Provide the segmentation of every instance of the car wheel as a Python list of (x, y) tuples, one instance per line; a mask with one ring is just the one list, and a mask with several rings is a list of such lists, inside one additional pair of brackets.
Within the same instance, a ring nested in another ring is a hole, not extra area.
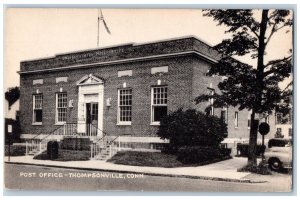
[(269, 161), (269, 166), (272, 170), (277, 171), (281, 169), (281, 163), (279, 159), (275, 158), (271, 158)]

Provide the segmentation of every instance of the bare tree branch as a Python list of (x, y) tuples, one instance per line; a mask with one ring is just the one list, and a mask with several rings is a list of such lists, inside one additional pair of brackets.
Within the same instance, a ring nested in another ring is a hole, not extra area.
[(253, 34), (254, 32), (254, 34), (258, 39), (259, 37), (258, 33), (257, 33), (248, 25), (246, 25), (246, 27), (248, 27)]
[(265, 45), (266, 47), (268, 43), (273, 35), (276, 31), (276, 28), (275, 30), (277, 23), (274, 23), (272, 28), (271, 31), (271, 32), (266, 42), (265, 41)]
[(282, 62), (287, 61), (292, 58), (292, 55), (290, 55), (290, 56), (282, 58), (283, 59), (273, 60), (268, 62), (265, 66), (265, 68), (271, 65), (272, 65)]

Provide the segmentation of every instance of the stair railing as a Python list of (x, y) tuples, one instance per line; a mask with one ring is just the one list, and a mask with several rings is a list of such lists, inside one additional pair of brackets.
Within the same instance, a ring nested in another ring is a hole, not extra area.
[(59, 127), (55, 129), (45, 137), (41, 139), (36, 137), (42, 134), (40, 133), (32, 138), (30, 138), (30, 139), (26, 141), (26, 155), (27, 155), (31, 152), (36, 151), (36, 153), (41, 153), (45, 147), (46, 144), (45, 143), (46, 141), (44, 140), (58, 130), (64, 127)]
[[(95, 142), (91, 144), (91, 158), (93, 158), (98, 155), (100, 155), (102, 151), (106, 151), (107, 147), (109, 151), (109, 158), (113, 156), (116, 152), (120, 151), (120, 136), (116, 136), (116, 137), (109, 141), (104, 142), (104, 141), (107, 137), (107, 134)], [(113, 148), (114, 144), (117, 139), (118, 139), (118, 141), (117, 148)]]

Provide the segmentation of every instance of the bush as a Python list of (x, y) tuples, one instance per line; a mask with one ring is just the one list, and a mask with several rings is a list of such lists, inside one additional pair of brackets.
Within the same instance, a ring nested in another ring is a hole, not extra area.
[(177, 154), (178, 155), (177, 159), (183, 163), (186, 164), (198, 164), (196, 163), (206, 164), (232, 158), (230, 157), (231, 149), (218, 148), (210, 146), (185, 146), (179, 148)]
[(43, 152), (37, 155), (35, 155), (33, 159), (42, 160), (46, 160), (63, 161), (82, 161), (89, 160), (90, 158), (90, 151), (82, 151), (68, 150), (60, 149), (58, 152), (58, 157), (53, 159), (54, 158), (50, 158), (46, 151)]
[(179, 148), (185, 146), (209, 146), (217, 148), (221, 142), (227, 135), (227, 126), (222, 119), (215, 116), (211, 116), (195, 110), (193, 109), (189, 109), (185, 111), (179, 109), (163, 118), (160, 122), (160, 126), (157, 134), (163, 139), (169, 139), (170, 143), (165, 151), (171, 153), (176, 153)]
[[(10, 156), (24, 156), (26, 153), (26, 146), (12, 145), (10, 147)], [(9, 145), (5, 145), (5, 156), (8, 156), (9, 153), (8, 150)]]

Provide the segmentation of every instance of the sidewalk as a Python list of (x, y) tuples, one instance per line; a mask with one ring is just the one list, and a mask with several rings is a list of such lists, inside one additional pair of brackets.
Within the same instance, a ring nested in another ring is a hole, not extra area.
[[(34, 160), (32, 156), (22, 156), (18, 157), (10, 157), (10, 163), (19, 164), (27, 164), (32, 165), (65, 168), (85, 170), (102, 171), (112, 172), (133, 173), (141, 173), (145, 175), (149, 175), (177, 177), (182, 177), (195, 178), (209, 180), (225, 181), (238, 182), (255, 182), (257, 181), (244, 178), (251, 173), (237, 172), (237, 168), (238, 168), (246, 164), (247, 160), (246, 158), (239, 158), (235, 157), (232, 159), (211, 164), (203, 166), (193, 167), (166, 168), (154, 167), (145, 167), (137, 166), (119, 165), (99, 160), (79, 161), (74, 161), (64, 162), (60, 161), (40, 160)], [(8, 157), (5, 157), (5, 162), (8, 163)]]

